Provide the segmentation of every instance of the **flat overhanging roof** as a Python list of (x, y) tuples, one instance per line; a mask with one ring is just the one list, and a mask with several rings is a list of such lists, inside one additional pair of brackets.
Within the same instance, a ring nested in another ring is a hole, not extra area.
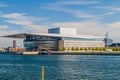
[(2, 36), (3, 37), (13, 38), (17, 38), (24, 39), (26, 37), (26, 33), (21, 33), (19, 34), (14, 34)]
[(61, 34), (54, 34), (48, 33), (50, 34), (46, 33), (20, 33), (20, 34), (6, 35), (1, 37), (17, 38), (24, 39), (25, 39), (26, 36), (44, 36), (57, 37), (61, 37), (74, 38), (78, 38), (91, 39), (101, 39), (105, 37), (101, 36), (97, 36), (83, 35), (75, 35)]

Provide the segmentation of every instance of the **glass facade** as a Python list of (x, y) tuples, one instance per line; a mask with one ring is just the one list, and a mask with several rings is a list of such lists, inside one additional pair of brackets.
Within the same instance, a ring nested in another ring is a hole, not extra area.
[(26, 36), (26, 39), (24, 41), (24, 46), (25, 46), (27, 50), (31, 51), (44, 50), (57, 50), (58, 48), (58, 44), (59, 38), (55, 37), (43, 36)]
[(59, 34), (60, 32), (60, 28), (51, 28), (53, 29), (48, 29), (48, 33), (52, 33)]
[(64, 37), (60, 39), (63, 40), (77, 40), (84, 41), (82, 40), (87, 41), (96, 41), (96, 39), (94, 38), (87, 39), (85, 38), (72, 38), (68, 37)]
[[(93, 38), (89, 39), (77, 38), (63, 37), (56, 37), (46, 36), (34, 35), (30, 35), (25, 37), (27, 38), (24, 40), (24, 47), (26, 47), (26, 50), (31, 51), (47, 50), (53, 50), (51, 51), (55, 50), (54, 51), (58, 50), (58, 47), (62, 44), (59, 44), (60, 39), (61, 40), (65, 41), (68, 40), (73, 41), (69, 43), (72, 44), (73, 42), (80, 41), (96, 41), (96, 39), (95, 38), (91, 39)], [(69, 44), (68, 46), (70, 46)], [(80, 47), (80, 44), (79, 45)]]

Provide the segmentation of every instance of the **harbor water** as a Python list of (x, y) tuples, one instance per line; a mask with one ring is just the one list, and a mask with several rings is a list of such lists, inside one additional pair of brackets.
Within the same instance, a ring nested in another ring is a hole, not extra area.
[(45, 75), (45, 80), (120, 80), (120, 56), (104, 55), (23, 55), (5, 54), (0, 54), (0, 80), (41, 80), (41, 74), (42, 66), (44, 66)]

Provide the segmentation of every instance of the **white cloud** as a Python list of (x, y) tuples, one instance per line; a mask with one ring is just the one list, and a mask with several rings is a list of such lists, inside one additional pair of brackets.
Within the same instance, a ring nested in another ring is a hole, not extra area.
[(94, 15), (87, 12), (89, 11), (84, 12), (86, 11), (83, 11), (83, 9), (78, 9), (80, 8), (76, 9), (78, 8), (74, 9), (73, 7), (73, 9), (69, 7), (66, 6), (72, 6), (70, 5), (77, 6), (83, 5), (94, 4), (92, 5), (100, 3), (97, 1), (90, 1), (76, 0), (72, 1), (74, 0), (67, 0), (65, 1), (59, 1), (54, 3), (48, 4), (42, 6), (43, 8), (55, 11), (59, 11), (64, 12), (71, 14), (76, 18), (88, 19), (92, 19), (96, 20), (97, 19), (101, 19), (97, 16), (99, 15)]
[(87, 1), (75, 0), (68, 0), (70, 1), (66, 0), (67, 1), (63, 0), (65, 1), (59, 1), (52, 4), (48, 4), (54, 6), (61, 6), (74, 5), (83, 5), (94, 4), (98, 4), (100, 2), (96, 1)]
[(98, 6), (94, 7), (94, 8), (106, 10), (113, 13), (114, 12), (115, 13), (120, 12), (120, 6)]
[(43, 18), (38, 18), (29, 16), (28, 17), (26, 13), (12, 13), (10, 14), (0, 14), (0, 17), (8, 19), (13, 19), (20, 20), (24, 20), (37, 21), (47, 21), (47, 19)]
[[(98, 34), (101, 35), (101, 33), (102, 33), (103, 36), (103, 33), (105, 33), (105, 30), (103, 30), (104, 29), (104, 27), (102, 27), (103, 25), (100, 24), (99, 22), (94, 22), (94, 21), (88, 21), (89, 22), (85, 21), (85, 22), (61, 22), (61, 23), (56, 23), (54, 24), (55, 26), (61, 26), (61, 27), (75, 27), (78, 28), (78, 32), (79, 32), (79, 34), (91, 34), (92, 35)], [(93, 32), (93, 31), (95, 31)], [(102, 31), (102, 32), (101, 32)]]
[(43, 25), (39, 25), (35, 24), (31, 21), (23, 20), (25, 21), (21, 20), (7, 20), (6, 22), (13, 24), (20, 25), (27, 31), (33, 32), (37, 32), (46, 33), (47, 32), (47, 28), (48, 26)]
[(85, 18), (89, 19), (94, 18), (97, 16), (89, 14), (82, 12), (84, 11), (73, 9), (71, 9), (63, 7), (55, 6), (57, 7), (51, 6), (47, 6), (43, 8), (49, 9), (55, 11), (60, 11), (72, 14), (73, 15), (77, 18)]
[(93, 4), (97, 4), (101, 2), (95, 1), (77, 1), (79, 0), (75, 1), (63, 2), (63, 4), (68, 5), (78, 5), (76, 4), (80, 5), (84, 5)]
[(3, 30), (5, 29), (0, 29), (0, 36), (11, 34), (21, 33), (21, 31), (19, 30), (10, 30), (9, 29), (5, 30), (7, 29)]
[[(0, 37), (0, 47), (9, 47), (7, 46), (12, 47), (12, 43), (14, 39), (15, 41), (16, 39), (17, 43), (19, 43), (22, 48), (23, 46), (23, 39), (10, 38)], [(21, 33), (21, 31), (19, 30), (6, 30), (0, 29), (0, 36), (9, 35), (10, 34), (14, 34)]]
[(19, 25), (28, 26), (34, 24), (30, 21), (22, 20), (6, 20), (6, 22)]
[[(98, 20), (99, 21), (99, 20), (105, 19), (107, 17), (108, 18), (108, 16), (116, 14), (117, 12), (120, 12), (120, 6), (107, 6), (107, 7), (106, 6), (104, 7), (104, 6), (96, 6), (96, 4), (99, 4), (100, 2), (99, 1), (94, 1), (92, 0), (92, 1), (88, 1), (86, 0), (85, 2), (84, 0), (66, 0), (66, 1), (58, 1), (50, 4), (44, 5), (43, 8), (49, 9), (49, 10), (53, 10), (53, 11), (61, 11), (61, 12), (66, 12), (66, 13), (72, 14), (75, 18), (80, 18), (81, 19), (82, 18), (82, 19), (86, 19), (86, 20)], [(83, 5), (86, 5), (88, 6), (91, 4), (90, 8), (87, 8), (87, 10), (86, 10), (86, 6), (85, 9), (85, 10)], [(79, 8), (77, 9), (77, 8), (74, 8), (74, 5), (76, 7), (77, 6), (77, 7), (80, 6), (83, 7), (83, 9), (80, 9)], [(91, 6), (92, 6), (92, 8), (94, 8), (94, 10), (96, 10), (96, 12), (94, 13), (91, 12), (93, 9), (91, 9)], [(98, 11), (98, 9), (105, 9), (101, 11), (100, 10)], [(73, 6), (73, 8), (69, 7), (69, 6)], [(89, 10), (88, 9), (91, 9), (91, 11)], [(97, 11), (97, 14), (96, 14)], [(90, 12), (89, 11), (90, 11)], [(91, 12), (91, 13), (90, 13)]]
[[(39, 22), (43, 21), (43, 22), (47, 20), (42, 18), (41, 19), (28, 16), (26, 14), (22, 13), (13, 13), (11, 14), (0, 14), (0, 17), (4, 18), (7, 23), (8, 23), (21, 26), (22, 29), (18, 30), (20, 29), (12, 30), (11, 31), (10, 26), (4, 25), (0, 25), (0, 36), (12, 34), (16, 34), (26, 32), (33, 32), (46, 33), (47, 31), (48, 26), (43, 25), (39, 25), (34, 22), (37, 21), (41, 21)], [(0, 38), (0, 47), (5, 47), (12, 46), (12, 42), (13, 40), (17, 40), (17, 42), (21, 45), (19, 46), (23, 46), (23, 40), (19, 39), (15, 39), (5, 38)], [(17, 27), (19, 26), (15, 26)]]
[(1, 14), (0, 17), (7, 19), (8, 20), (4, 20), (8, 23), (15, 24), (15, 25), (19, 25), (25, 29), (26, 31), (35, 32), (45, 32), (46, 34), (47, 31), (47, 27), (49, 27), (45, 25), (41, 25), (35, 24), (35, 21), (39, 21), (41, 23), (42, 22), (46, 22), (46, 19), (41, 18), (41, 19), (28, 16), (24, 13), (13, 13), (11, 14)]
[(16, 43), (19, 44), (19, 47), (23, 47), (23, 39), (19, 39), (11, 38), (5, 38), (1, 37), (3, 38), (0, 37), (0, 47), (12, 47), (13, 45), (13, 40), (16, 40)]
[(117, 12), (106, 12), (105, 15), (112, 15), (116, 13)]
[(101, 7), (101, 8), (113, 11), (120, 11), (120, 6), (110, 6), (106, 7)]
[(60, 9), (56, 9), (59, 10), (69, 13), (73, 14), (76, 18), (94, 18), (96, 16), (89, 14), (82, 12), (84, 11), (71, 9), (60, 8), (62, 9), (58, 8)]
[(21, 13), (14, 13), (10, 14), (2, 14), (0, 17), (5, 18), (9, 18), (13, 19), (24, 18), (24, 16), (27, 14)]
[(7, 29), (9, 27), (6, 25), (0, 25), (0, 29)]
[(92, 35), (104, 36), (106, 33), (107, 31), (109, 33), (109, 37), (115, 41), (113, 42), (120, 42), (119, 39), (120, 41), (119, 33), (120, 35), (120, 22), (108, 23), (104, 24), (100, 22), (94, 21), (85, 21), (81, 22), (58, 22), (53, 24), (54, 26), (69, 27), (73, 27), (77, 28), (79, 34)]
[(112, 28), (119, 28), (120, 30), (120, 21), (116, 22), (113, 22), (109, 24), (106, 25)]

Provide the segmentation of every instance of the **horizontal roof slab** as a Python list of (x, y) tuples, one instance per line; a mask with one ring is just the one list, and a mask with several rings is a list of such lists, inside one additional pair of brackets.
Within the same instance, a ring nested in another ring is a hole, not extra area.
[(105, 38), (102, 36), (97, 36), (83, 35), (71, 35), (59, 34), (55, 34), (41, 33), (20, 33), (20, 34), (6, 35), (1, 37), (17, 38), (19, 38), (23, 39), (27, 36), (44, 36), (57, 37), (63, 37), (76, 38), (84, 38), (88, 39), (95, 38), (99, 39), (100, 38)]

